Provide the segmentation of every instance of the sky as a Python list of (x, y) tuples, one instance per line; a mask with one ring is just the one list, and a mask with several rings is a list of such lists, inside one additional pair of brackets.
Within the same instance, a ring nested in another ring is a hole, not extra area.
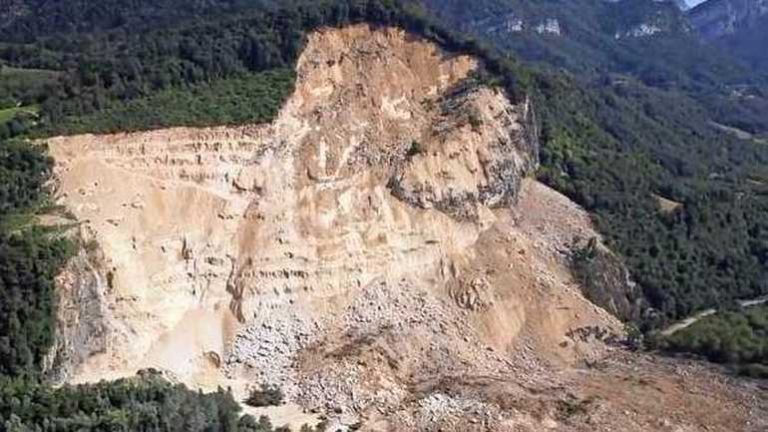
[(691, 7), (693, 7), (707, 0), (685, 0), (687, 4)]

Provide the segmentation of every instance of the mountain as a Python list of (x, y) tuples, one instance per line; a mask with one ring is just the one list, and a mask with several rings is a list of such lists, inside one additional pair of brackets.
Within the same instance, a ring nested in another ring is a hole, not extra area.
[(689, 19), (699, 35), (706, 40), (742, 61), (751, 68), (764, 74), (768, 74), (768, 60), (765, 55), (765, 44), (768, 40), (768, 2), (761, 0), (710, 0), (691, 10), (688, 14)]
[[(310, 32), (296, 64), (296, 83), (278, 114), (268, 123), (200, 128), (172, 128), (126, 133), (53, 137), (48, 142), (61, 204), (81, 226), (82, 243), (91, 245), (61, 273), (60, 340), (53, 365), (65, 380), (92, 381), (108, 375), (132, 375), (137, 368), (156, 368), (194, 388), (229, 387), (236, 400), (246, 399), (254, 384), (278, 385), (301, 420), (316, 422), (316, 411), (327, 417), (332, 430), (350, 425), (386, 425), (386, 430), (510, 430), (509, 425), (524, 425), (532, 430), (561, 426), (563, 430), (644, 431), (666, 418), (670, 426), (744, 424), (757, 418), (742, 409), (729, 415), (709, 397), (692, 406), (688, 390), (670, 389), (667, 398), (641, 396), (647, 404), (641, 414), (622, 415), (639, 397), (610, 397), (617, 387), (628, 392), (636, 385), (622, 383), (628, 367), (639, 367), (666, 385), (674, 379), (666, 364), (656, 368), (613, 346), (622, 338), (623, 326), (610, 312), (632, 316), (636, 293), (620, 260), (608, 249), (587, 213), (568, 198), (531, 178), (537, 168), (540, 145), (533, 99), (513, 99), (486, 75), (489, 59), (449, 51), (424, 37), (394, 27), (359, 24)], [(697, 392), (720, 395), (740, 406), (737, 387), (711, 385), (706, 371), (690, 383)], [(577, 365), (599, 359), (611, 373), (585, 373)], [(586, 278), (572, 268), (571, 250), (582, 250)], [(588, 300), (591, 276), (608, 282), (591, 295), (604, 309)], [(591, 409), (585, 399), (595, 385), (602, 409)], [(561, 412), (568, 403), (585, 406), (589, 416)], [(672, 418), (670, 413), (693, 409), (695, 414)], [(524, 404), (506, 405), (502, 400), (523, 400)]]
[[(761, 225), (760, 209), (767, 204), (761, 190), (765, 171), (760, 161), (765, 161), (768, 104), (765, 79), (718, 46), (699, 39), (686, 18), (672, 3), (639, 0), (618, 2), (535, 2), (500, 0), (466, 3), (448, 0), (434, 0), (427, 3), (434, 14), (509, 54), (529, 61), (547, 78), (536, 85), (543, 130), (541, 179), (589, 209), (627, 263), (632, 274), (655, 309), (674, 316), (689, 308), (697, 309), (729, 291), (740, 297), (751, 297), (746, 291), (736, 294), (731, 288), (753, 286), (758, 297), (767, 287), (758, 288), (767, 271), (759, 246), (747, 239), (761, 230), (735, 228)], [(659, 196), (681, 204), (672, 219), (657, 211)], [(740, 222), (706, 227), (723, 216), (726, 221), (738, 206)], [(713, 262), (732, 263), (743, 270), (722, 275)], [(735, 274), (748, 277), (733, 286)], [(670, 251), (660, 260), (656, 258), (661, 250)], [(703, 271), (710, 274), (699, 281)]]
[[(670, 1), (459, 0), (183, 1), (5, 0), (0, 17), (0, 379), (0, 429), (62, 429), (273, 430), (264, 414), (279, 424), (317, 424), (317, 430), (563, 430), (567, 431), (766, 430), (768, 409), (759, 382), (725, 375), (768, 376), (765, 308), (738, 310), (743, 305), (760, 305), (768, 291), (768, 107), (765, 80), (719, 44), (703, 40), (678, 5)], [(96, 382), (136, 375), (140, 378), (55, 390), (46, 385)], [(659, 356), (658, 352), (692, 352), (724, 366), (691, 359)]]
[(701, 42), (690, 23), (689, 18), (671, 3), (646, 0), (627, 0), (619, 2), (562, 1), (536, 2), (521, 0), (485, 0), (466, 6), (463, 2), (448, 0), (428, 0), (427, 4), (434, 13), (461, 29), (481, 36), (524, 59), (571, 71), (580, 75), (593, 77), (608, 73), (630, 74), (653, 86), (693, 87), (703, 85), (714, 87), (727, 83), (743, 83), (753, 80), (751, 72), (746, 68), (739, 66), (728, 53)]
[(688, 16), (698, 33), (707, 40), (714, 40), (735, 34), (758, 25), (761, 19), (768, 11), (768, 1), (762, 0), (709, 0), (698, 5), (689, 12)]
[[(768, 129), (763, 110), (768, 104), (763, 96), (767, 81), (764, 74), (758, 74), (722, 46), (703, 41), (694, 30), (687, 17), (671, 3), (646, 0), (628, 0), (620, 2), (563, 1), (533, 2), (522, 0), (487, 0), (467, 6), (462, 2), (450, 0), (428, 0), (427, 4), (434, 13), (454, 26), (492, 43), (501, 50), (545, 68), (568, 71), (588, 86), (614, 80), (616, 73), (637, 80), (647, 87), (665, 91), (676, 90), (695, 100), (697, 105), (708, 111), (712, 121), (745, 129), (751, 133), (765, 133)], [(734, 94), (745, 90), (751, 98), (745, 103), (735, 102)]]

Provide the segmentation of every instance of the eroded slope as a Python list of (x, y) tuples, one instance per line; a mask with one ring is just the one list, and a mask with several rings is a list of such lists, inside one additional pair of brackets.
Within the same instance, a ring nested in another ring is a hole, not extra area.
[[(571, 367), (597, 361), (613, 350), (605, 343), (621, 333), (619, 322), (584, 299), (566, 263), (574, 237), (596, 237), (586, 214), (566, 198), (525, 178), (536, 167), (537, 145), (528, 104), (512, 105), (502, 92), (480, 85), (471, 77), (482, 65), (470, 57), (449, 55), (434, 45), (395, 29), (374, 29), (363, 25), (314, 33), (299, 61), (297, 88), (273, 124), (235, 128), (175, 129), (119, 135), (62, 137), (50, 141), (61, 200), (80, 222), (88, 248), (59, 280), (65, 299), (60, 342), (51, 359), (66, 380), (81, 381), (128, 375), (147, 367), (163, 369), (172, 377), (204, 389), (229, 384), (240, 397), (258, 383), (280, 384), (295, 405), (328, 414), (340, 425), (364, 420), (372, 428), (506, 429), (563, 425), (556, 408), (566, 395), (531, 396), (574, 379)], [(521, 407), (499, 404), (487, 382), (503, 383), (509, 400), (525, 401)], [(479, 423), (461, 413), (478, 412)]]

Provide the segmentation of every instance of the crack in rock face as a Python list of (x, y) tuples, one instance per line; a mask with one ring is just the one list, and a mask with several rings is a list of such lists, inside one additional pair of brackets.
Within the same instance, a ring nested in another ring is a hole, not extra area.
[[(103, 257), (98, 270), (109, 286), (102, 298), (105, 339), (99, 352), (72, 365), (74, 383), (123, 376), (148, 367), (164, 370), (180, 381), (205, 389), (229, 385), (239, 398), (259, 384), (280, 384), (290, 400), (306, 408), (333, 413), (345, 421), (359, 421), (377, 406), (401, 417), (417, 383), (449, 374), (511, 374), (515, 366), (537, 369), (539, 364), (569, 364), (602, 350), (587, 343), (559, 347), (568, 329), (594, 323), (620, 333), (618, 322), (582, 298), (561, 257), (536, 244), (536, 233), (529, 225), (549, 209), (536, 207), (528, 214), (515, 214), (522, 189), (531, 188), (565, 202), (566, 214), (581, 212), (572, 202), (524, 178), (536, 168), (538, 146), (530, 104), (513, 105), (502, 91), (481, 85), (474, 77), (484, 66), (474, 58), (446, 53), (433, 44), (397, 29), (359, 25), (341, 29), (325, 29), (312, 34), (298, 63), (296, 89), (272, 124), (198, 129), (182, 128), (104, 136), (59, 137), (49, 141), (62, 203), (91, 231)], [(413, 405), (419, 416), (443, 399), (438, 395)], [(592, 231), (585, 215), (582, 230)]]

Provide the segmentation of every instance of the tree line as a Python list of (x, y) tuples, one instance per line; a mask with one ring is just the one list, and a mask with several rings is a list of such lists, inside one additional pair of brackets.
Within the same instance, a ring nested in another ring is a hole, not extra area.
[(734, 309), (724, 311), (703, 319), (689, 327), (678, 332), (669, 337), (656, 339), (655, 347), (674, 353), (692, 353), (700, 355), (713, 362), (729, 365), (742, 375), (760, 378), (768, 378), (768, 306), (758, 306), (744, 310)]
[[(139, 373), (136, 377), (92, 384), (55, 388), (28, 380), (6, 378), (0, 377), (0, 429), (10, 432), (45, 431), (78, 432), (82, 431), (173, 432), (289, 432), (287, 427), (275, 427), (267, 417), (255, 418), (249, 415), (241, 415), (241, 409), (229, 390), (220, 389), (211, 393), (189, 390), (184, 385), (170, 383), (155, 371), (147, 370)], [(309, 432), (322, 429), (304, 427), (300, 430)]]

